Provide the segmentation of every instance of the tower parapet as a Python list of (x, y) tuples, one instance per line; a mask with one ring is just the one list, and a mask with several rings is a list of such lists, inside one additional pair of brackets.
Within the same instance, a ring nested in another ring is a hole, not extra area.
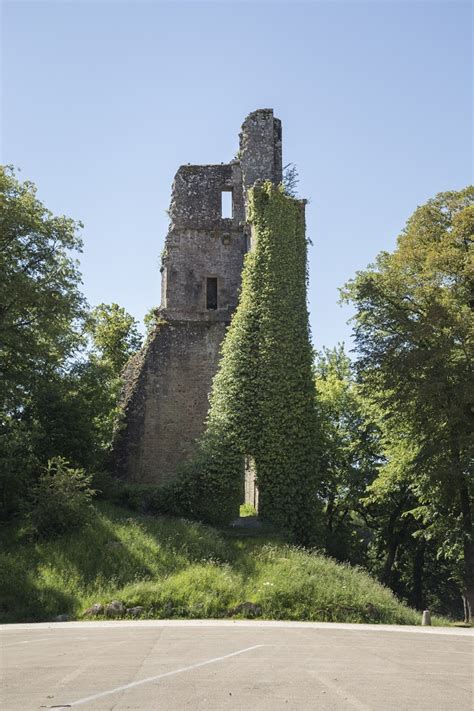
[(244, 122), (239, 136), (240, 142), (240, 149), (239, 154), (242, 171), (242, 177), (244, 193), (258, 181), (269, 180), (276, 184), (282, 182), (282, 132), (281, 121), (273, 116), (273, 109), (260, 109), (248, 115)]

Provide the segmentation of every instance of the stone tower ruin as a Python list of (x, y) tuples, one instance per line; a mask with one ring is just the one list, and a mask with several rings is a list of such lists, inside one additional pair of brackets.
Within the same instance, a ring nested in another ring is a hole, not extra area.
[(270, 109), (260, 109), (250, 114), (241, 126), (239, 155), (229, 163), (217, 165), (185, 165), (180, 167), (174, 179), (169, 213), (170, 224), (162, 256), (161, 277), (161, 304), (158, 311), (158, 324), (140, 353), (130, 360), (125, 372), (122, 402), (123, 420), (115, 445), (115, 467), (118, 476), (135, 483), (162, 485), (176, 478), (178, 466), (192, 453), (196, 440), (203, 432), (209, 405), (208, 399), (213, 378), (217, 370), (220, 347), (238, 300), (244, 256), (250, 248), (251, 236), (246, 217), (246, 191), (258, 181), (269, 180), (277, 184), (282, 181), (282, 152), (281, 123)]

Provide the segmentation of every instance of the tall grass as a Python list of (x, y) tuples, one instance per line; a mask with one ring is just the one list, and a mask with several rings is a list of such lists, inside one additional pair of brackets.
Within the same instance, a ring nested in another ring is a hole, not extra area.
[(361, 570), (338, 563), (322, 555), (295, 548), (267, 535), (254, 538), (224, 532), (193, 522), (178, 519), (142, 517), (103, 503), (89, 524), (82, 530), (53, 540), (33, 543), (22, 539), (20, 529), (4, 531), (1, 538), (0, 621), (5, 622), (46, 620), (65, 613), (78, 619), (91, 604), (119, 599), (128, 607), (139, 605), (144, 607), (144, 616), (154, 618), (216, 618), (230, 616), (242, 602), (251, 602), (260, 608), (257, 613), (266, 619), (280, 619), (418, 624), (420, 615), (397, 600), (393, 594)]

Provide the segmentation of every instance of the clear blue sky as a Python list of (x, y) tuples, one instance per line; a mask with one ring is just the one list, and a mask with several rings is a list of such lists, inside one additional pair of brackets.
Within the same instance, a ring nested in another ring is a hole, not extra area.
[(37, 183), (40, 197), (52, 211), (84, 221), (84, 252), (81, 259), (85, 293), (91, 304), (116, 301), (139, 319), (159, 300), (159, 256), (167, 229), (167, 209), (173, 176), (180, 163), (227, 162), (236, 153), (238, 128), (246, 114), (257, 108), (272, 107), (284, 123), (284, 162), (295, 162), (300, 173), (300, 194), (310, 199), (306, 215), (311, 239), (309, 308), (315, 346), (350, 343), (349, 312), (337, 305), (339, 287), (383, 249), (390, 249), (412, 210), (439, 191), (461, 188), (472, 181), (472, 4), (465, 2), (294, 2), (155, 2), (133, 1), (22, 2), (2, 2), (2, 162), (20, 166), (23, 176)]

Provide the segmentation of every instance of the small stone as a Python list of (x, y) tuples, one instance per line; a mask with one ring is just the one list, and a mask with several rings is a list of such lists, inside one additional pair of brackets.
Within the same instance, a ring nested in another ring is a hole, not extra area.
[(262, 612), (262, 607), (252, 602), (247, 601), (238, 605), (229, 612), (231, 616), (239, 614), (242, 614), (248, 617), (256, 617), (261, 616)]
[(110, 549), (118, 549), (122, 547), (122, 543), (119, 541), (113, 540), (106, 542), (106, 547)]
[(69, 621), (70, 617), (68, 614), (61, 614), (57, 616), (54, 619), (55, 622), (65, 622)]
[(138, 618), (142, 615), (144, 611), (144, 607), (142, 606), (135, 606), (131, 608), (127, 608), (126, 612), (134, 618)]
[(125, 614), (126, 609), (122, 602), (115, 600), (108, 604), (105, 608), (105, 612), (106, 616), (111, 617), (118, 617)]
[(84, 616), (93, 617), (104, 614), (104, 607), (103, 605), (99, 603), (95, 603), (89, 608), (84, 612)]

